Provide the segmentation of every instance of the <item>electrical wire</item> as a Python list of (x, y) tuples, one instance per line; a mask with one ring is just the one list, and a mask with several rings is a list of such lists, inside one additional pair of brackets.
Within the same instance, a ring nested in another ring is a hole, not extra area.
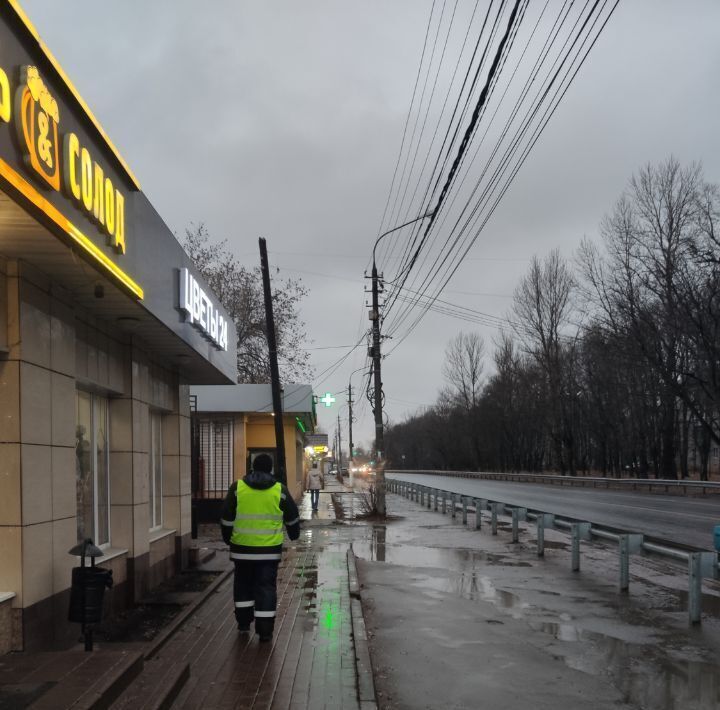
[[(389, 224), (395, 223), (396, 217), (396, 209), (400, 193), (400, 187), (404, 182), (408, 162), (411, 150), (414, 143), (418, 123), (423, 104), (435, 52), (437, 46), (437, 42), (445, 10), (447, 0), (443, 0), (443, 3), (433, 42), (430, 58), (427, 64), (427, 69), (415, 119), (401, 175), (392, 208), (391, 207)], [(385, 244), (380, 249), (387, 249), (389, 245)]]
[(446, 197), (451, 188), (469, 145), (474, 135), (480, 117), (483, 113), (497, 74), (504, 64), (507, 47), (508, 52), (514, 40), (514, 36), (524, 15), (524, 10), (527, 5), (527, 0), (520, 11), (522, 0), (515, 0), (505, 31), (495, 51), (493, 61), (488, 72), (487, 78), (478, 98), (469, 123), (465, 130), (456, 155), (454, 159), (422, 237), (410, 260), (406, 273), (401, 282), (400, 287), (404, 284), (431, 232), (436, 219), (442, 209)]
[[(474, 232), (470, 243), (464, 242), (460, 256), (446, 271), (441, 280), (442, 285), (435, 291), (434, 298), (439, 294), (457, 269), (484, 226), (540, 136), (585, 60), (598, 39), (617, 6), (619, 0), (615, 3), (583, 55), (582, 52), (606, 6), (607, 0), (590, 25), (590, 20), (598, 6), (599, 0), (593, 6), (583, 23), (580, 32), (571, 44), (571, 50), (567, 53), (529, 116), (524, 122), (522, 131), (516, 135), (515, 140), (506, 152), (500, 165), (493, 174), (493, 180), (488, 184), (492, 191), (485, 190), (483, 196), (485, 201), (476, 203), (474, 212), (470, 216), (477, 215), (477, 207), (484, 205), (489, 205), (479, 229), (475, 229), (481, 216), (477, 216), (472, 225)], [(588, 25), (590, 27), (579, 46), (539, 122), (531, 133), (528, 141), (520, 152), (520, 156), (511, 167), (509, 162), (516, 152), (530, 125), (560, 75), (562, 68), (566, 63), (583, 32)], [(399, 342), (405, 339), (423, 317), (422, 312)], [(501, 185), (500, 181), (509, 169), (509, 174)], [(426, 288), (420, 290), (425, 293), (430, 289)], [(463, 226), (466, 231), (469, 222)], [(507, 130), (501, 136), (501, 140), (506, 134)], [(397, 342), (393, 350), (401, 343)], [(445, 261), (449, 258), (446, 254)]]
[(387, 211), (392, 195), (398, 168), (402, 157), (408, 127), (410, 119), (422, 68), (433, 16), (435, 7), (436, 0), (433, 0), (424, 40), (423, 47), (413, 90), (413, 92), (404, 127), (400, 148), (393, 173), (390, 188), (378, 231), (378, 237), (382, 233)]
[[(460, 103), (477, 55), (492, 8), (494, 0), (490, 1), (489, 5), (471, 58), (451, 117), (431, 175), (436, 177), (431, 177), (420, 205), (425, 205), (422, 213), (429, 212), (429, 206), (433, 200), (448, 161), (450, 157), (476, 87), (487, 57), (488, 53), (500, 24), (500, 20), (505, 4), (505, 0), (500, 2), (490, 33), (478, 63), (462, 109), (457, 122), (455, 120)], [(411, 238), (406, 245), (400, 266), (399, 275), (405, 274), (408, 270), (407, 264), (421, 231), (422, 227), (419, 223), (414, 229)], [(455, 122), (453, 134), (449, 144), (448, 139), (453, 128)], [(443, 151), (445, 156), (440, 166)]]

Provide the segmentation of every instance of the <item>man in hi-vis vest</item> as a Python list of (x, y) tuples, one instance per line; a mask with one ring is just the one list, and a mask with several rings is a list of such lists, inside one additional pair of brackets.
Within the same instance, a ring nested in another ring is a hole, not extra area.
[(249, 631), (251, 620), (255, 619), (255, 629), (261, 641), (269, 641), (272, 637), (277, 604), (276, 581), (283, 543), (283, 523), (291, 540), (298, 540), (300, 529), (298, 509), (287, 488), (276, 480), (272, 474), (273, 461), (268, 454), (260, 454), (253, 460), (251, 472), (242, 479), (231, 484), (223, 506), (221, 524), (223, 539), (230, 547), (230, 557), (235, 565), (234, 588), (235, 615), (239, 631)]

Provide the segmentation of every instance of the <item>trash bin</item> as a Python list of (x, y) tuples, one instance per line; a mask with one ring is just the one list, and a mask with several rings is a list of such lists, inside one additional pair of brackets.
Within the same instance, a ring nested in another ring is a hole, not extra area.
[(87, 568), (82, 566), (72, 568), (71, 592), (68, 621), (84, 624), (99, 623), (102, 617), (104, 594), (105, 589), (113, 586), (112, 570), (92, 566)]
[[(95, 558), (102, 557), (103, 552), (88, 538), (70, 550), (69, 554), (81, 557), (81, 566), (72, 569), (70, 602), (68, 616), (69, 621), (82, 624), (82, 632), (85, 638), (85, 651), (92, 651), (93, 647), (92, 637), (93, 633), (92, 625), (101, 622), (102, 616), (104, 593), (105, 589), (113, 586), (112, 570), (95, 566)], [(91, 558), (91, 567), (86, 566), (86, 557)]]

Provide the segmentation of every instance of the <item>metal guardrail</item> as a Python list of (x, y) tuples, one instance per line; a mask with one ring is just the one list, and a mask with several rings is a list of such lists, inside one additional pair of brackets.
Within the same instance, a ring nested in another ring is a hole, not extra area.
[(701, 620), (702, 578), (719, 579), (718, 553), (714, 552), (679, 547), (670, 542), (646, 540), (642, 534), (623, 532), (593, 523), (532, 509), (521, 507), (490, 499), (474, 497), (388, 477), (387, 482), (388, 490), (417, 502), (424, 507), (447, 514), (448, 508), (453, 518), (461, 511), (463, 525), (468, 523), (468, 511), (475, 513), (475, 529), (481, 530), (484, 510), (490, 512), (491, 534), (497, 535), (499, 515), (508, 514), (512, 522), (512, 542), (519, 542), (520, 521), (534, 520), (536, 524), (537, 542), (537, 555), (543, 558), (545, 550), (544, 534), (546, 529), (560, 529), (571, 534), (571, 571), (579, 571), (581, 559), (581, 541), (587, 541), (597, 538), (617, 543), (619, 552), (619, 569), (618, 588), (621, 593), (628, 593), (630, 584), (629, 568), (631, 555), (645, 553), (656, 554), (688, 563), (688, 616), (690, 624), (699, 624)]
[(437, 475), (460, 478), (554, 484), (565, 486), (612, 488), (649, 491), (661, 489), (668, 493), (672, 491), (686, 495), (691, 491), (699, 492), (704, 495), (711, 493), (720, 494), (720, 482), (664, 479), (611, 478), (603, 477), (566, 476), (531, 473), (514, 473), (426, 470), (387, 470), (386, 475), (396, 474), (409, 475), (415, 474), (426, 475)]

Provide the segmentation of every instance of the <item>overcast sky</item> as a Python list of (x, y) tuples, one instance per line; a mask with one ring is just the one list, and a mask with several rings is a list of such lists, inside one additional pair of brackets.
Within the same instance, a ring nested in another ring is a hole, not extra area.
[[(27, 13), (135, 173), (143, 189), (173, 231), (181, 234), (189, 223), (204, 222), (217, 240), (226, 238), (238, 256), (252, 266), (258, 262), (257, 237), (267, 237), (272, 265), (288, 276), (301, 277), (311, 291), (301, 309), (313, 347), (352, 345), (367, 325), (363, 273), (379, 230), (412, 94), (432, 0), (221, 1), (145, 0), (24, 0)], [(513, 290), (534, 254), (543, 255), (557, 246), (570, 258), (584, 235), (596, 236), (598, 224), (639, 166), (675, 155), (682, 162), (703, 161), (707, 180), (720, 183), (718, 120), (720, 113), (720, 4), (715, 0), (623, 0), (530, 156), (441, 298), (499, 317), (508, 315)], [(480, 331), (490, 350), (497, 330), (430, 313), (383, 365), (388, 414), (394, 422), (434, 400), (441, 385), (443, 352), (448, 340), (461, 329)], [(331, 379), (314, 382), (317, 393), (346, 389), (350, 371), (363, 366), (364, 348), (357, 349)], [(373, 430), (369, 407), (364, 406), (356, 424), (356, 442), (369, 444)], [(309, 351), (318, 374), (348, 349)], [(456, 61), (465, 30), (449, 34), (448, 67)], [(458, 0), (455, 29), (460, 29), (476, 3)], [(320, 413), (320, 423), (331, 432), (338, 405)], [(442, 69), (438, 96), (448, 90), (450, 75)], [(545, 4), (532, 0), (530, 13)], [(347, 408), (339, 410), (346, 428)], [(549, 0), (549, 13), (560, 1)], [(392, 274), (391, 262), (380, 267)]]

